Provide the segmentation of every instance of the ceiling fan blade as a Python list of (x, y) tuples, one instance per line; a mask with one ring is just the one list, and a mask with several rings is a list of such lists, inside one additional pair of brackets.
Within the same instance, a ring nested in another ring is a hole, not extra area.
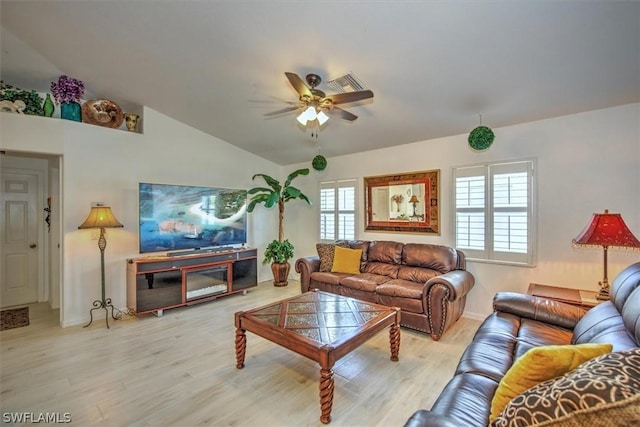
[(300, 108), (297, 104), (296, 106), (289, 107), (274, 111), (273, 112), (265, 113), (264, 116), (273, 116), (282, 114), (294, 111), (299, 109)]
[(333, 115), (339, 115), (340, 117), (341, 118), (345, 120), (352, 121), (356, 120), (358, 117), (355, 115), (343, 109), (334, 106), (329, 112)]
[(354, 102), (362, 100), (371, 98), (374, 96), (373, 92), (369, 90), (364, 91), (350, 92), (329, 95), (324, 99), (329, 99), (334, 104), (338, 104)]
[(258, 104), (275, 104), (275, 103), (291, 105), (298, 105), (299, 101), (294, 102), (292, 101), (285, 100), (281, 98), (273, 96), (270, 96), (269, 99), (251, 99), (247, 102)]
[(289, 72), (285, 72), (285, 74), (291, 84), (300, 96), (312, 97), (312, 94), (310, 90), (300, 77), (297, 74)]

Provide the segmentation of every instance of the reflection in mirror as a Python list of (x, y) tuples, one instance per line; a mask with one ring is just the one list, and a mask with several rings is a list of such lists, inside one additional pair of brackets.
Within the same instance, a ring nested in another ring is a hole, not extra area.
[(372, 221), (424, 221), (424, 214), (425, 186), (423, 183), (412, 184), (408, 184), (372, 187)]
[(371, 177), (365, 177), (365, 202), (367, 209), (365, 230), (418, 232), (439, 234), (439, 205), (438, 201), (439, 187), (439, 170), (419, 172), (395, 175)]

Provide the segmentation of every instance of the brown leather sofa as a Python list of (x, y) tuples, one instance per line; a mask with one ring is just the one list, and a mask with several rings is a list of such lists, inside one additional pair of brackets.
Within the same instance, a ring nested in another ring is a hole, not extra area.
[[(452, 378), (429, 410), (417, 410), (406, 423), (404, 427), (449, 426), (487, 426), (493, 397), (501, 379), (517, 358), (534, 346), (592, 343), (609, 343), (613, 345), (613, 352), (637, 352), (640, 340), (640, 262), (627, 267), (612, 281), (610, 299), (587, 311), (582, 308), (533, 296), (508, 292), (498, 293), (494, 299), (494, 313), (487, 317), (477, 331), (474, 338), (463, 354)], [(639, 410), (631, 424), (616, 422), (608, 425), (637, 425)], [(593, 412), (596, 419), (609, 418)], [(595, 425), (592, 421), (581, 425)], [(631, 372), (639, 373), (636, 367)], [(556, 405), (558, 400), (549, 400)], [(554, 425), (573, 425), (569, 424), (549, 424)]]
[(360, 268), (360, 274), (337, 273), (320, 271), (320, 260), (318, 256), (297, 259), (295, 269), (300, 275), (301, 291), (305, 292), (315, 289), (355, 298), (401, 309), (401, 325), (428, 333), (435, 340), (439, 340), (444, 332), (459, 319), (464, 310), (467, 295), (474, 284), (474, 277), (466, 269), (465, 255), (461, 252), (447, 246), (386, 241), (339, 241), (335, 243), (354, 249), (362, 249)]

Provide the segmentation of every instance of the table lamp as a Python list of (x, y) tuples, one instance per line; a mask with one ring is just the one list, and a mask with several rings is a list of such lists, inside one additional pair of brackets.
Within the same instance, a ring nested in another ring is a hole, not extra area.
[(416, 204), (419, 203), (419, 200), (415, 194), (413, 195), (412, 195), (409, 201), (413, 206), (413, 217), (416, 217)]
[(89, 326), (93, 320), (93, 311), (99, 309), (104, 309), (106, 313), (105, 315), (107, 328), (109, 328), (109, 313), (108, 308), (111, 308), (111, 316), (115, 321), (121, 317), (114, 315), (114, 308), (111, 299), (105, 297), (105, 279), (104, 252), (106, 247), (105, 228), (121, 228), (124, 226), (115, 217), (112, 212), (110, 207), (101, 205), (97, 205), (92, 207), (87, 219), (77, 228), (82, 229), (100, 229), (100, 236), (98, 242), (98, 246), (101, 253), (101, 283), (102, 299), (93, 301), (93, 307), (90, 311), (90, 322), (83, 327)]
[(640, 248), (640, 242), (631, 232), (625, 223), (620, 214), (611, 214), (606, 209), (604, 213), (594, 213), (590, 221), (581, 233), (577, 237), (572, 240), (573, 244), (580, 246), (602, 246), (604, 250), (604, 279), (599, 283), (600, 289), (595, 297), (600, 300), (609, 300), (609, 285), (607, 275), (607, 253), (609, 247), (617, 247)]

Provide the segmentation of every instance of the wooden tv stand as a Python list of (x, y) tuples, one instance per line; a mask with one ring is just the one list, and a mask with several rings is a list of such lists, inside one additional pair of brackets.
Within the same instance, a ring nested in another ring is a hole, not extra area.
[(242, 248), (182, 255), (141, 257), (127, 260), (127, 307), (137, 314), (154, 312), (158, 317), (162, 315), (164, 309), (179, 307), (213, 300), (220, 297), (241, 292), (245, 294), (249, 288), (257, 287), (257, 249)]

